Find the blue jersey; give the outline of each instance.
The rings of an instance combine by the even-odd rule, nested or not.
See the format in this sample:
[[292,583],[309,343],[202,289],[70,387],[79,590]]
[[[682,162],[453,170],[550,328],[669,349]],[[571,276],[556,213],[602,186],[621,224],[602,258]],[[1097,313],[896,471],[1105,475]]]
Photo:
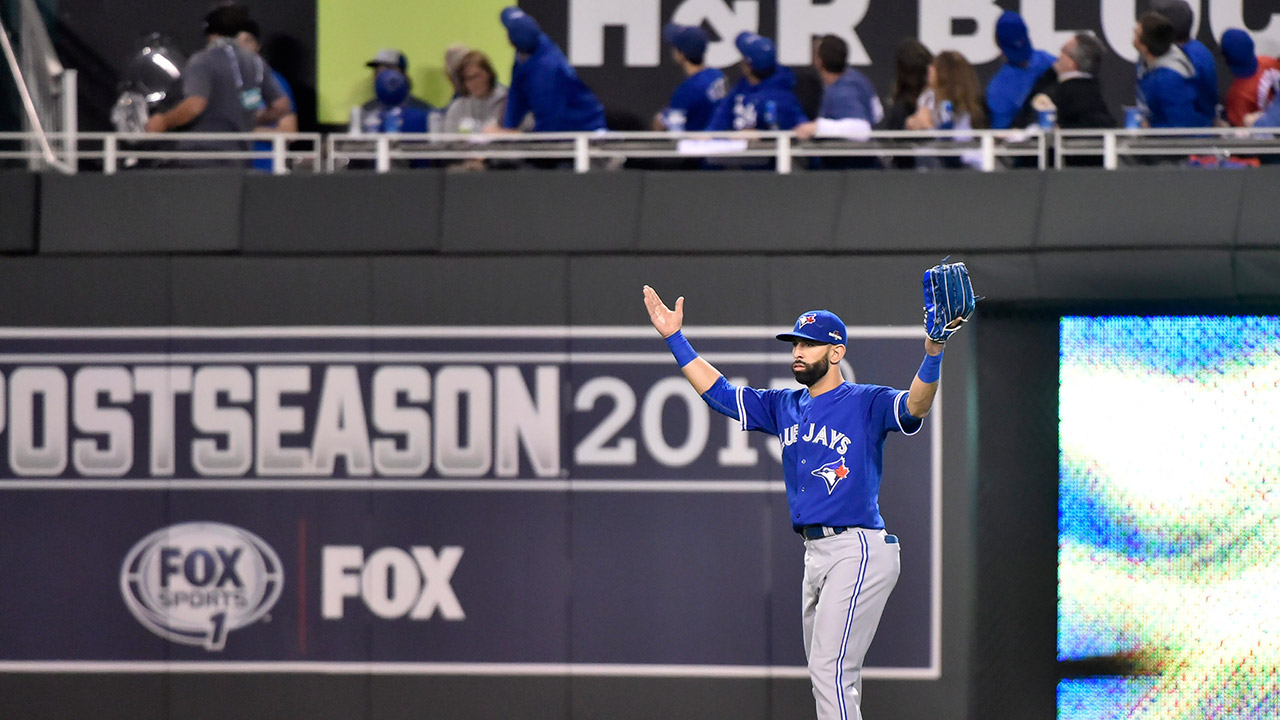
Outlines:
[[924,422],[905,414],[907,391],[876,385],[845,383],[814,398],[807,389],[763,390],[734,386],[722,377],[702,396],[711,408],[740,421],[743,430],[758,430],[776,435],[781,441],[785,485],[793,528],[812,525],[885,528],[877,503],[882,474],[884,440],[892,430],[914,435]]
[[766,130],[790,130],[799,124],[809,120],[800,105],[794,91],[795,77],[789,69],[780,67],[773,75],[754,85],[745,78],[741,79],[716,108],[707,129],[720,131],[753,129]]
[[546,35],[540,35],[536,50],[525,59],[516,58],[513,68],[506,109],[502,126],[511,129],[519,127],[526,114],[532,112],[535,132],[573,132],[606,129],[605,110],[595,95],[581,80],[560,49]]
[[989,113],[990,127],[994,129],[1007,129],[1011,127],[1015,118],[1043,73],[1051,71],[1056,58],[1045,51],[1036,51],[1024,68],[1006,62],[992,78],[987,86],[986,101]]
[[1144,108],[1150,127],[1158,128],[1207,127],[1211,124],[1211,117],[1207,117],[1196,110],[1195,68],[1189,58],[1178,47],[1173,47],[1149,66],[1139,61],[1136,99],[1139,107]]
[[1182,46],[1184,53],[1190,61],[1195,71],[1194,83],[1196,92],[1195,110],[1203,119],[1203,125],[1211,126],[1216,115],[1219,97],[1218,92],[1218,78],[1216,62],[1212,53],[1208,48],[1197,40],[1192,40]]
[[[663,112],[664,122],[669,130],[701,131],[706,130],[717,104],[726,95],[725,78],[721,69],[707,68],[686,78],[675,90],[669,105]],[[683,122],[678,121],[678,117],[683,117]]]

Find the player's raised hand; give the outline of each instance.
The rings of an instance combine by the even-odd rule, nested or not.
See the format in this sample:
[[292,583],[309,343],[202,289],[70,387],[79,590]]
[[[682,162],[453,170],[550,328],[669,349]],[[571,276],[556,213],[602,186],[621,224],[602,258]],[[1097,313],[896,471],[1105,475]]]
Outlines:
[[643,288],[644,302],[652,323],[657,331],[665,338],[680,330],[683,322],[683,308],[684,300],[683,296],[677,298],[674,310],[668,308],[661,299],[653,288],[645,284]]

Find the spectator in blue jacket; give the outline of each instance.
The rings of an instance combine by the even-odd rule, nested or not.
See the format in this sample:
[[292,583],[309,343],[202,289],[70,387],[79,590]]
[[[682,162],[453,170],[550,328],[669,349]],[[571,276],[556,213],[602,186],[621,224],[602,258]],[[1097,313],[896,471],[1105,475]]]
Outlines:
[[1026,119],[1031,116],[1029,100],[1037,94],[1050,92],[1056,79],[1052,67],[1056,59],[1052,54],[1034,48],[1031,43],[1026,24],[1018,13],[1009,11],[1002,14],[996,23],[996,39],[1006,61],[987,84],[986,103],[991,129],[1006,129],[1027,124]]
[[824,90],[816,121],[805,123],[797,127],[797,134],[803,138],[821,135],[857,136],[866,134],[884,119],[884,109],[872,83],[864,74],[848,66],[848,46],[844,40],[834,35],[826,35],[820,39],[815,56],[815,66],[823,82]]
[[1195,70],[1191,62],[1175,42],[1175,33],[1172,23],[1162,15],[1150,10],[1141,16],[1135,28],[1133,43],[1140,55],[1136,93],[1138,105],[1142,108],[1146,126],[1156,128],[1207,127],[1211,122],[1196,110]]
[[[836,35],[826,35],[819,40],[815,52],[814,64],[824,88],[817,119],[796,126],[796,135],[803,140],[819,136],[867,139],[872,128],[884,119],[884,109],[872,83],[860,72],[848,66],[848,44]],[[833,157],[812,158],[812,166],[818,169],[854,169],[883,167],[877,157]]]
[[583,83],[558,46],[542,32],[536,21],[517,7],[511,6],[501,12],[501,20],[516,51],[505,114],[499,126],[489,127],[489,131],[517,133],[526,114],[532,113],[534,121],[532,132],[571,132],[601,130],[606,128],[604,108],[591,90]]
[[1186,0],[1159,0],[1152,4],[1152,10],[1167,18],[1173,26],[1175,43],[1183,52],[1191,63],[1195,73],[1194,82],[1196,93],[1194,109],[1201,118],[1203,125],[1208,126],[1213,124],[1219,102],[1218,81],[1218,70],[1213,53],[1202,43],[1191,38],[1191,31],[1194,20],[1193,10]]
[[708,126],[708,130],[790,130],[809,119],[804,113],[794,92],[795,76],[788,68],[778,66],[774,44],[770,39],[751,32],[742,32],[737,36],[735,44],[743,57],[743,77],[719,104]]
[[708,41],[707,35],[701,27],[670,24],[663,29],[663,38],[672,48],[672,56],[686,74],[686,78],[675,90],[668,106],[655,119],[654,130],[669,130],[674,132],[706,130],[718,102],[723,99],[726,93],[725,77],[721,70],[707,67],[703,64]]

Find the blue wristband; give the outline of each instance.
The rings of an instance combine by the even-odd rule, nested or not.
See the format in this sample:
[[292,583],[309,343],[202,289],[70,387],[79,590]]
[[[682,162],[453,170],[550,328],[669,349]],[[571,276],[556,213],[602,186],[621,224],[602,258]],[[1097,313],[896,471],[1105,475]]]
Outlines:
[[943,352],[936,355],[926,355],[918,371],[917,376],[920,380],[926,383],[933,383],[939,381]]
[[698,357],[696,353],[680,330],[665,338],[665,339],[675,358],[679,366],[682,368]]

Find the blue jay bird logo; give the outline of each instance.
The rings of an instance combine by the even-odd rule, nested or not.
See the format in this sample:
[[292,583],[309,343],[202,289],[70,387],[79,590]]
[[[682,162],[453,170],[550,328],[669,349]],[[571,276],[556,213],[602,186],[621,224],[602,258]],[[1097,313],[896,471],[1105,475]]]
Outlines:
[[820,477],[824,480],[828,488],[828,493],[833,492],[835,486],[848,475],[849,471],[846,465],[843,456],[838,460],[824,465],[812,471],[812,475]]
[[815,323],[816,321],[816,316],[813,314],[802,315],[798,320],[797,325],[797,329],[801,328],[808,324]]

